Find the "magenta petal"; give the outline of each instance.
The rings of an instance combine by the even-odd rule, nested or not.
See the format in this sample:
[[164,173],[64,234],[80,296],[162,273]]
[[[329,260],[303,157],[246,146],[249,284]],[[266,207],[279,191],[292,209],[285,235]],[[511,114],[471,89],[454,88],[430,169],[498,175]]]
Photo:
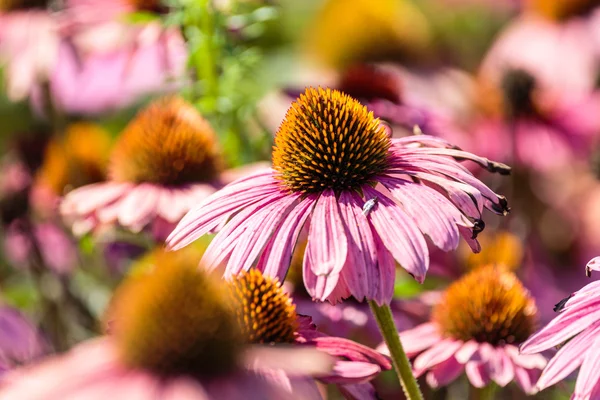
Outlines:
[[377,252],[377,272],[376,277],[380,280],[370,289],[373,296],[373,300],[379,305],[390,304],[393,299],[396,270],[396,264],[394,258],[377,235],[374,231],[374,236]]
[[436,388],[447,385],[451,382],[455,380],[464,370],[464,365],[458,362],[455,357],[450,357],[449,359],[443,362],[432,368],[430,372],[426,376],[426,381],[431,387]]
[[362,211],[362,206],[354,196],[348,192],[342,192],[339,199],[340,213],[346,224],[349,242],[349,253],[344,267],[342,272],[344,280],[350,292],[356,299],[360,301],[365,298],[372,299],[376,297],[375,293],[379,285],[378,273],[377,258],[377,252],[374,239],[368,222]]
[[585,268],[586,270],[586,274],[590,275],[591,271],[600,271],[600,257],[595,257],[587,263]]
[[160,193],[158,188],[151,184],[140,184],[132,189],[122,200],[118,212],[118,220],[120,224],[136,232],[141,230],[144,226],[152,220],[152,216],[154,216]]
[[309,195],[298,204],[287,216],[284,221],[279,227],[267,245],[257,264],[257,269],[261,270],[264,275],[276,277],[282,282],[285,279],[296,242],[306,220],[311,213],[316,200],[315,195]]
[[424,323],[412,329],[400,332],[400,336],[401,342],[408,356],[411,357],[430,347],[441,340],[441,334],[440,336],[438,325],[434,323]]
[[579,396],[583,399],[592,399],[592,393],[597,390],[600,383],[600,340],[597,336],[594,341],[587,343],[588,350],[583,360],[576,383],[575,390],[575,394]]
[[542,390],[564,379],[581,365],[587,352],[591,350],[590,345],[600,332],[600,323],[599,321],[576,336],[562,347],[553,357],[548,363],[541,376],[537,384],[538,388]]
[[369,362],[347,361],[338,360],[335,364],[332,375],[326,377],[320,378],[323,382],[340,384],[347,383],[364,383],[370,380],[381,372],[381,368],[377,365]]
[[280,191],[279,183],[272,176],[262,173],[236,181],[210,196],[204,201],[185,215],[167,239],[167,244],[170,249],[175,250],[182,248],[209,232],[221,223],[231,215],[246,207],[259,201],[264,198]]
[[396,204],[381,192],[375,190],[368,186],[363,186],[363,191],[367,199],[377,198],[378,202],[369,215],[370,220],[376,230],[379,237],[385,246],[393,256],[418,282],[422,283],[425,277],[429,264],[429,257],[428,249],[422,234],[417,227],[413,219],[404,212],[400,206]]
[[244,225],[247,226],[245,233],[237,243],[235,248],[232,253],[227,266],[226,275],[239,273],[242,270],[247,270],[252,266],[267,243],[273,234],[294,205],[300,195],[289,195],[262,208],[246,220]]
[[344,225],[335,194],[332,189],[326,189],[317,200],[312,216],[305,256],[303,270],[309,268],[315,276],[316,281],[311,283],[307,288],[312,297],[322,300],[326,299],[334,289],[338,281],[340,273],[346,261],[348,252],[348,245]]
[[471,361],[466,364],[465,370],[468,378],[471,384],[476,387],[479,388],[485,387],[490,381],[489,374],[486,367],[482,362]]
[[456,225],[460,223],[464,224],[469,223],[459,210],[448,200],[438,192],[429,187],[400,179],[381,179],[381,182],[403,206],[409,215],[413,216],[416,223],[419,228],[424,234],[428,235],[435,246],[445,251],[449,251],[455,249],[458,245],[460,235]]
[[246,234],[247,222],[250,217],[258,210],[268,205],[281,199],[285,194],[276,191],[275,193],[264,197],[260,201],[248,206],[232,218],[217,234],[213,239],[207,248],[202,258],[201,263],[206,269],[211,270],[219,266],[224,260],[228,258],[234,249],[237,242]]
[[495,348],[493,353],[488,361],[488,365],[490,370],[490,378],[494,381],[500,386],[503,387],[513,380],[514,376],[514,365],[512,361],[509,356],[505,353],[503,348]]
[[520,346],[520,351],[525,354],[537,353],[564,342],[568,339],[586,329],[600,319],[600,298],[591,298],[589,302],[578,307],[564,311],[555,318],[543,328],[532,336],[524,343]]
[[444,339],[439,342],[418,356],[414,361],[413,367],[416,375],[419,376],[428,369],[445,361],[454,356],[454,353],[462,346],[463,342],[450,339]]
[[538,390],[535,385],[542,371],[538,369],[527,369],[519,366],[515,366],[515,380],[525,393],[530,395],[535,394]]

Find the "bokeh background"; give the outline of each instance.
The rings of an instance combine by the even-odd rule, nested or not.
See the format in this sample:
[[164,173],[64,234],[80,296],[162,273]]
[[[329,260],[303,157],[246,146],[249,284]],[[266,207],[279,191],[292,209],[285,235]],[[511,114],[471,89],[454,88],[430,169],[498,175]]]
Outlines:
[[[590,0],[149,0],[0,0],[0,304],[44,336],[45,345],[29,354],[33,358],[45,352],[63,351],[96,333],[113,290],[142,254],[161,244],[149,231],[133,232],[113,226],[89,234],[77,230],[59,215],[60,198],[77,187],[106,180],[112,145],[132,119],[152,98],[178,93],[200,111],[216,132],[226,168],[248,167],[269,161],[273,136],[292,100],[308,86],[335,87],[359,99],[398,136],[413,134],[415,126],[424,133],[441,137],[468,151],[508,164],[514,169],[509,177],[480,176],[495,192],[505,194],[513,211],[505,219],[488,215],[481,237],[483,252],[473,256],[467,246],[452,254],[432,250],[432,267],[425,284],[420,285],[403,271],[398,271],[395,308],[398,326],[404,330],[425,319],[438,291],[464,273],[484,263],[501,263],[514,270],[535,297],[542,325],[554,316],[553,305],[588,282],[582,266],[600,251],[600,2]],[[300,312],[312,314],[321,329],[356,338],[375,347],[381,340],[365,305],[350,301],[337,308],[305,299],[298,273],[288,278]],[[399,396],[393,374],[384,374],[377,384],[383,399]],[[466,381],[428,395],[432,398],[465,398]],[[538,398],[567,399],[573,387],[566,383],[539,394]],[[511,399],[521,395],[510,386],[497,396]]]

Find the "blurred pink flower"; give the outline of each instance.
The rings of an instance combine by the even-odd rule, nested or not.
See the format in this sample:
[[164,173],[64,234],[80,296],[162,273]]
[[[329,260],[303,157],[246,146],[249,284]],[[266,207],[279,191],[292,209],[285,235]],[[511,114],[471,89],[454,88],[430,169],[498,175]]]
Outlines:
[[[561,345],[560,349],[549,362],[537,383],[537,389],[542,390],[566,378],[576,369],[581,366],[572,399],[585,400],[597,399],[600,395],[600,369],[598,365],[600,358],[600,290],[600,281],[589,284],[557,304],[556,309],[560,314],[538,332],[533,334],[520,348],[522,354],[534,354]],[[600,256],[591,260],[586,266],[586,274],[590,274],[592,270],[600,271]]]
[[[64,355],[51,358],[30,367],[17,370],[6,376],[0,389],[0,398],[8,400],[50,400],[110,398],[114,400],[149,399],[166,400],[255,399],[272,399],[321,398],[314,393],[300,391],[304,396],[297,396],[278,387],[268,380],[251,372],[242,370],[210,379],[199,379],[189,375],[177,375],[166,378],[142,369],[128,367],[121,362],[116,346],[110,338],[104,338],[82,343]],[[268,362],[265,356],[262,352],[256,360]],[[301,358],[300,362],[308,362],[299,354],[295,354]]]
[[24,365],[29,364],[48,353],[50,348],[47,342],[38,331],[36,327],[17,310],[8,306],[0,306],[0,378],[3,378],[5,373],[9,370]]
[[[187,52],[184,41],[177,29],[166,29],[153,22],[141,28],[134,26],[128,27],[130,39],[116,48],[103,51],[91,51],[83,53],[68,40],[61,41],[58,51],[58,59],[49,77],[49,89],[53,106],[68,113],[77,114],[95,114],[116,110],[130,105],[144,96],[174,89],[181,84],[181,79],[185,71]],[[42,105],[38,96],[36,103],[38,109]]]
[[[441,139],[425,135],[394,139],[389,138],[384,127],[357,101],[337,91],[311,88],[294,103],[276,136],[273,157],[274,168],[250,175],[231,184],[207,199],[185,216],[167,240],[171,249],[182,248],[205,234],[222,227],[203,256],[203,264],[212,270],[227,261],[225,275],[235,275],[254,266],[266,274],[284,280],[296,240],[303,226],[310,217],[308,242],[304,256],[303,273],[304,283],[311,297],[335,303],[352,295],[358,300],[373,299],[379,304],[390,303],[395,279],[395,260],[421,283],[424,279],[429,265],[428,249],[423,235],[428,235],[436,246],[447,251],[455,249],[462,235],[476,252],[480,249],[475,237],[482,228],[481,218],[484,207],[498,214],[505,214],[508,210],[506,199],[496,194],[467,171],[457,160],[470,160],[493,172],[509,173],[507,167],[456,149]],[[328,121],[322,128],[317,121]]]
[[[400,333],[401,342],[408,356],[414,357],[413,370],[416,377],[426,374],[426,382],[435,388],[448,385],[465,372],[471,385],[481,388],[493,381],[500,386],[505,386],[515,380],[527,395],[535,392],[535,381],[546,364],[546,359],[540,355],[520,355],[517,345],[528,337],[536,312],[535,305],[516,277],[511,273],[494,266],[485,266],[466,275],[448,288],[432,314],[432,321]],[[384,353],[389,352],[383,343],[379,348]]]
[[4,13],[0,12],[0,64],[6,64],[5,71],[8,97],[14,101],[19,101],[28,97],[32,89],[38,82],[46,80],[52,71],[57,60],[59,43],[58,24],[54,16],[48,12],[40,10],[27,10],[25,11],[16,11]]
[[[30,265],[32,252],[39,251],[45,265],[47,267],[54,272],[60,274],[70,273],[77,264],[77,251],[76,246],[65,232],[57,225],[51,222],[36,223],[32,228],[35,244],[32,241],[31,235],[25,227],[22,220],[16,220],[6,228],[4,240],[4,248],[6,256],[13,266],[18,267],[27,267]],[[36,246],[37,250],[33,247]]]
[[60,206],[62,214],[78,235],[103,228],[119,225],[135,233],[148,228],[157,240],[163,240],[185,213],[198,203],[227,183],[227,179],[237,179],[243,171],[253,170],[251,166],[221,174],[221,160],[214,132],[206,120],[198,113],[194,107],[178,97],[167,97],[153,102],[139,113],[124,130],[113,149],[109,166],[109,181],[83,186],[67,194]]

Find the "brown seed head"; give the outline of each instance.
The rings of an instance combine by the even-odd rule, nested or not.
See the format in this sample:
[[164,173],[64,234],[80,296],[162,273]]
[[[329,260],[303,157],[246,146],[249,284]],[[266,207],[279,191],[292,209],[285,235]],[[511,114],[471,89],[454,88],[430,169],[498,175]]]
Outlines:
[[139,113],[127,126],[116,144],[111,158],[110,175],[113,180],[138,183],[145,182],[157,183],[165,185],[178,185],[196,182],[207,182],[216,178],[221,168],[221,159],[217,148],[215,134],[206,120],[198,113],[194,107],[178,97],[168,97],[153,102]]
[[291,106],[276,135],[273,153],[273,167],[279,174],[280,178],[290,190],[304,193],[319,192],[329,188],[339,191],[358,188],[362,185],[371,181],[374,176],[384,170],[387,164],[390,142],[385,129],[362,104],[349,96],[336,90],[317,88],[308,88]]
[[442,331],[446,336],[463,341],[473,340],[496,345],[520,343],[527,339],[534,330],[537,310],[534,301],[515,275],[500,267],[489,265],[480,268],[469,273],[448,287],[441,301],[433,310],[433,320],[438,323]]
[[162,376],[190,375],[197,377],[210,377],[228,373],[236,367],[238,357],[243,345],[243,340],[228,301],[228,296],[224,286],[197,267],[197,260],[185,252],[169,253],[159,250],[149,257],[144,258],[145,266],[138,266],[138,273],[131,276],[118,290],[110,310],[110,319],[123,362],[130,367],[146,369]]
[[233,278],[228,284],[238,322],[249,343],[263,344],[268,343],[290,343],[294,341],[294,334],[297,329],[297,318],[295,307],[290,298],[283,290],[277,279],[263,276],[259,270],[253,269]]

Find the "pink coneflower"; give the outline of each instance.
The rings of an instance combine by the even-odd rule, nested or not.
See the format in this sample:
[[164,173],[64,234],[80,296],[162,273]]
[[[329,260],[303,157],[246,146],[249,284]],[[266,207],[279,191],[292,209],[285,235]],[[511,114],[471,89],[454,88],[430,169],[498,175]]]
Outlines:
[[214,192],[221,186],[221,160],[213,130],[205,119],[190,105],[180,98],[170,97],[155,101],[137,115],[124,130],[113,149],[109,165],[109,181],[85,186],[68,193],[61,205],[61,213],[72,222],[75,233],[84,233],[102,226],[117,224],[132,231],[137,232],[147,227],[153,230],[158,239],[163,238],[192,206]]
[[364,391],[371,392],[373,388],[367,382],[382,371],[391,369],[391,362],[379,352],[360,344],[341,337],[332,337],[318,331],[311,317],[297,314],[295,305],[276,279],[264,276],[259,270],[253,269],[233,278],[228,284],[234,300],[234,308],[238,321],[248,341],[255,344],[282,343],[313,346],[317,349],[336,358],[332,373],[318,378],[322,383],[335,383],[344,394],[354,394],[355,398],[362,398],[357,394]]
[[247,275],[227,288],[197,268],[196,261],[185,252],[171,253],[156,251],[137,267],[137,271],[118,290],[109,308],[109,336],[83,344],[63,357],[8,375],[0,391],[1,399],[56,399],[108,397],[117,399],[150,398],[160,400],[193,399],[321,399],[312,374],[324,380],[344,377],[339,371],[346,371],[356,383],[359,376],[374,372],[369,363],[356,361],[353,368],[344,368],[349,362],[340,359],[332,369],[330,352],[338,358],[350,353],[353,357],[365,357],[361,346],[341,339],[339,343],[319,335],[310,327],[296,323],[294,311],[289,302],[278,290],[279,286],[257,274]]
[[[537,383],[537,389],[542,390],[564,379],[576,369],[581,366],[572,399],[580,400],[588,400],[600,398],[600,370],[598,364],[600,357],[600,312],[599,281],[589,284],[557,304],[555,310],[561,313],[538,332],[533,334],[520,348],[522,354],[532,354],[542,352],[555,346],[563,345],[547,365]],[[592,270],[600,271],[600,257],[595,257],[586,266],[586,274],[590,275]]]
[[431,322],[400,333],[402,343],[409,357],[415,356],[413,367],[416,377],[427,373],[426,380],[431,387],[446,386],[465,372],[471,384],[478,388],[484,387],[492,381],[503,387],[514,379],[527,394],[535,392],[534,383],[546,364],[545,358],[540,355],[520,355],[517,346],[527,338],[533,330],[537,311],[533,300],[514,274],[495,266],[485,266],[468,274],[454,283],[447,289],[440,302],[433,310]]
[[470,159],[492,171],[507,173],[507,167],[457,149],[440,139],[424,135],[390,140],[385,129],[366,108],[352,98],[335,90],[309,88],[290,108],[275,138],[272,169],[253,174],[230,185],[209,198],[184,217],[168,239],[170,248],[179,249],[207,233],[222,227],[203,256],[206,267],[212,269],[227,263],[225,274],[231,276],[255,266],[266,274],[283,280],[287,272],[292,252],[302,227],[310,218],[308,239],[303,262],[303,275],[306,288],[313,298],[335,302],[352,295],[359,300],[366,298],[382,304],[391,302],[395,275],[395,259],[421,283],[424,279],[430,262],[424,235],[428,235],[433,243],[444,250],[455,249],[461,235],[478,251],[477,234],[483,227],[481,219],[484,207],[503,215],[508,209],[505,198],[496,194],[467,171],[457,160]]

